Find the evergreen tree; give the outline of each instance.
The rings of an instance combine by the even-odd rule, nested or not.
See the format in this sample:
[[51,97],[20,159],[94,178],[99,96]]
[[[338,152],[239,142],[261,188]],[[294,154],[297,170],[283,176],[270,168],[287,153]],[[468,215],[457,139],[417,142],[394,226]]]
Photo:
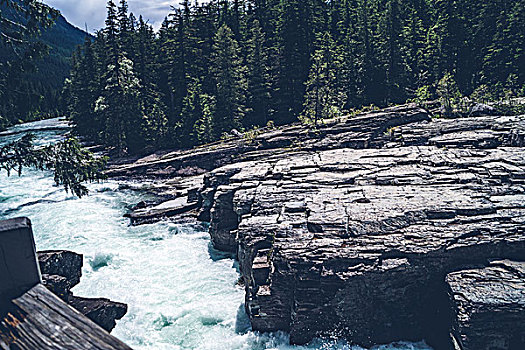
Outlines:
[[211,66],[211,70],[215,83],[215,90],[216,106],[213,121],[213,134],[215,138],[220,138],[222,134],[230,132],[232,129],[241,127],[245,113],[246,71],[240,56],[240,49],[232,31],[228,26],[224,25],[217,32],[214,42]]
[[304,84],[308,76],[308,72],[310,64],[310,53],[308,45],[308,33],[305,21],[305,8],[302,2],[297,0],[284,0],[282,3],[282,14],[280,22],[279,34],[281,41],[280,63],[278,97],[279,95],[279,105],[276,117],[276,122],[280,124],[291,122],[298,116],[302,109],[305,88]]
[[492,39],[491,44],[485,49],[485,53],[483,67],[483,72],[490,82],[503,82],[507,81],[510,75],[514,74],[521,77],[521,84],[523,84],[523,69],[519,69],[525,62],[523,53],[525,45],[525,33],[523,21],[525,18],[524,1],[518,1],[512,6],[510,1],[495,1],[490,8],[494,15],[493,32],[491,33]]
[[[106,26],[93,42],[86,42],[74,58],[74,66],[65,88],[70,113],[79,134],[88,136],[113,147],[121,153],[168,147],[188,147],[218,139],[232,130],[260,126],[272,120],[279,124],[297,121],[297,117],[317,124],[321,119],[340,115],[342,111],[372,104],[383,106],[409,99],[419,101],[440,96],[448,114],[458,106],[459,95],[514,97],[524,93],[524,0],[501,0],[473,3],[467,0],[303,0],[217,0],[201,3],[186,0],[166,18],[157,34],[141,19],[128,14],[127,1],[119,0],[119,7],[109,0]],[[19,87],[29,93],[36,82],[30,82]],[[13,97],[7,104],[16,106],[17,100]],[[36,99],[28,99],[27,104],[37,104]]]
[[34,83],[26,81],[32,76],[27,73],[34,73],[37,69],[36,65],[37,61],[48,54],[49,47],[38,39],[42,30],[49,28],[54,24],[59,12],[37,0],[15,1],[8,1],[2,0],[0,4],[0,130],[16,121],[30,117],[32,113],[38,113],[38,109],[42,106],[42,89],[37,88]]
[[119,37],[120,51],[128,57],[133,57],[132,46],[132,27],[133,25],[131,20],[128,16],[128,5],[127,0],[120,0],[119,5],[117,12]]
[[460,16],[457,10],[457,0],[437,0],[435,3],[435,23],[429,31],[427,46],[427,64],[433,76],[434,81],[438,81],[442,77],[448,72],[453,72],[458,73],[459,52],[462,47],[462,43],[460,37],[460,33],[462,29],[460,25]]
[[247,127],[266,125],[270,116],[270,89],[271,87],[268,66],[269,57],[265,49],[265,41],[263,32],[258,20],[256,18],[251,24],[249,36],[246,44],[247,54],[247,58],[246,63],[249,68],[247,77],[248,87],[248,103],[247,101],[248,112],[244,124]]
[[389,102],[402,102],[406,100],[406,97],[402,88],[402,86],[406,86],[402,62],[401,47],[402,23],[400,5],[399,0],[388,0],[387,4],[385,18],[386,20],[384,38],[385,36],[385,49],[384,51],[387,58],[386,82],[387,84],[387,98]]
[[376,7],[371,5],[378,5],[372,3],[371,0],[358,0],[357,7],[358,26],[357,31],[357,35],[359,39],[358,50],[357,68],[359,72],[358,77],[360,104],[366,105],[371,103],[382,104],[385,102],[387,96],[386,73],[384,66],[379,60],[381,56],[378,52],[378,43],[373,40],[374,36],[374,27],[372,24],[378,22],[376,18],[379,14]]
[[133,37],[133,49],[135,53],[134,66],[134,70],[140,83],[139,88],[139,93],[144,115],[144,123],[143,127],[147,143],[158,149],[166,140],[168,129],[168,122],[166,114],[166,108],[161,99],[161,94],[157,85],[154,73],[157,67],[155,58],[150,51],[152,48],[156,48],[155,36],[152,28],[144,22],[142,16],[140,16]]
[[108,72],[105,87],[103,93],[96,101],[96,110],[106,122],[105,127],[105,141],[109,146],[113,146],[119,155],[123,155],[127,150],[131,153],[137,153],[144,149],[143,121],[142,104],[140,98],[140,86],[139,81],[133,70],[133,62],[123,56],[119,59],[117,72],[112,64],[108,66]]
[[302,114],[301,119],[305,122],[317,125],[320,120],[324,118],[331,118],[341,116],[346,100],[344,92],[344,85],[341,76],[343,65],[343,58],[339,48],[335,44],[330,34],[325,32],[318,41],[318,47],[313,56],[312,65],[306,87],[305,107]]
[[76,133],[82,135],[93,135],[94,139],[98,139],[97,136],[101,130],[97,127],[96,117],[94,111],[94,103],[98,92],[96,81],[96,67],[95,58],[92,41],[90,37],[86,37],[85,43],[83,47],[83,52],[79,47],[73,57],[73,73],[71,76],[69,84],[69,96],[70,119],[74,122]]
[[443,114],[446,116],[451,116],[458,104],[459,100],[461,96],[459,89],[451,73],[447,73],[438,83],[437,88],[437,93],[440,98],[441,103],[443,110]]
[[409,97],[414,96],[416,90],[429,83],[424,78],[427,70],[424,65],[425,61],[424,55],[425,51],[426,31],[424,27],[424,15],[421,5],[417,6],[417,2],[412,6],[407,6],[406,11],[407,19],[402,30],[402,35],[401,54],[403,58],[403,64],[406,71],[407,77],[405,89]]

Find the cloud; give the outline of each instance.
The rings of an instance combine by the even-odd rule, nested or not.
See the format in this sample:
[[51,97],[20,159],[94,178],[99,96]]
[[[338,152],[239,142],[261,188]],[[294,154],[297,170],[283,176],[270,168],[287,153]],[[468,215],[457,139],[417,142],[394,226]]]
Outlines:
[[[87,25],[90,32],[94,32],[99,29],[103,28],[106,15],[106,0],[84,0],[80,1],[64,0],[45,0],[44,2],[53,7],[59,9],[67,20],[78,27],[83,29]],[[179,0],[128,0],[130,11],[134,13],[137,18],[140,14],[146,19],[157,29],[168,14],[172,6],[178,6]]]

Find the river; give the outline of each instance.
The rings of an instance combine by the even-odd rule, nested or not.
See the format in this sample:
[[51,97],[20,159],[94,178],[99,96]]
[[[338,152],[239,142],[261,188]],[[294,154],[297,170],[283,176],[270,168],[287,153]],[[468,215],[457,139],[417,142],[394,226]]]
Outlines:
[[[236,284],[239,277],[236,263],[232,258],[213,250],[205,226],[181,225],[168,222],[132,227],[123,215],[135,204],[149,198],[145,192],[128,190],[120,183],[113,181],[90,185],[90,195],[81,199],[73,197],[54,185],[51,173],[27,169],[22,176],[7,176],[4,172],[0,174],[0,219],[28,216],[32,221],[38,250],[59,249],[71,250],[84,255],[84,265],[81,283],[72,290],[76,295],[86,297],[104,297],[129,304],[129,312],[118,323],[112,334],[136,349],[172,350],[179,349],[220,350],[251,350],[274,349],[285,350],[322,349],[362,349],[337,340],[317,340],[307,347],[289,346],[286,334],[258,334],[250,331],[248,320],[243,310],[244,290]],[[21,136],[12,132],[36,129],[37,145],[44,145],[61,140],[65,131],[53,129],[61,123],[55,119],[12,127],[9,136],[0,136],[0,145]],[[431,350],[424,343],[400,343],[375,347],[374,350]]]

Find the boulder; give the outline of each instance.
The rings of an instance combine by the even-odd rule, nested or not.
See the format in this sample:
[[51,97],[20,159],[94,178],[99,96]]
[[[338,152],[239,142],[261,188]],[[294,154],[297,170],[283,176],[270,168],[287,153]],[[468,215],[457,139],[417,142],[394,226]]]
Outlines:
[[461,350],[516,350],[525,349],[525,262],[505,261],[494,261],[487,268],[465,270],[449,274],[446,280],[449,287],[449,293],[454,310],[453,336]]
[[497,113],[497,109],[489,105],[481,103],[475,103],[470,109],[470,115],[475,117],[484,116],[489,116],[496,115]]
[[[38,259],[41,273],[44,275],[56,275],[61,276],[67,280],[68,284],[67,293],[73,287],[79,283],[82,274],[83,256],[69,251],[61,251],[46,251],[38,252]],[[53,283],[51,279],[48,282]]]
[[127,312],[128,308],[126,304],[111,301],[104,298],[84,298],[72,296],[68,299],[68,304],[110,333],[116,325],[116,321],[124,317]]
[[109,332],[116,326],[116,321],[122,318],[127,313],[127,305],[102,298],[82,298],[74,296],[71,289],[80,282],[80,278],[82,274],[83,256],[74,252],[66,251],[46,251],[42,252],[38,252],[38,257],[43,283],[48,289],[78,311]]
[[42,282],[47,289],[64,301],[67,302],[71,294],[71,282],[65,277],[57,275],[42,274]]

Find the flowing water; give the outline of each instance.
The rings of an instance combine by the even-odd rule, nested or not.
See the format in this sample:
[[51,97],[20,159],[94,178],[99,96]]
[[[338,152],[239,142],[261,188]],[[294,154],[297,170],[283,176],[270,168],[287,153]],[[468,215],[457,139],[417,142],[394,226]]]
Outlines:
[[[239,276],[235,260],[212,249],[206,227],[173,224],[168,222],[132,227],[123,216],[135,203],[148,198],[147,194],[130,190],[114,181],[90,185],[91,195],[78,200],[54,185],[51,173],[28,169],[19,177],[0,174],[0,219],[25,216],[32,220],[38,250],[65,249],[84,254],[84,265],[81,283],[72,290],[77,295],[87,297],[104,297],[129,304],[129,310],[126,316],[118,322],[113,334],[136,349],[199,349],[220,350],[241,349],[245,350],[272,349],[362,349],[337,340],[317,340],[307,347],[289,346],[286,334],[258,334],[250,331],[248,321],[243,309],[244,290],[236,284]],[[45,145],[61,139],[64,131],[46,130],[36,132],[38,145]],[[430,350],[425,344],[400,343],[373,348],[377,350]],[[13,127],[10,132],[51,127],[58,124],[57,119]],[[0,145],[14,140],[22,135],[0,136]]]

